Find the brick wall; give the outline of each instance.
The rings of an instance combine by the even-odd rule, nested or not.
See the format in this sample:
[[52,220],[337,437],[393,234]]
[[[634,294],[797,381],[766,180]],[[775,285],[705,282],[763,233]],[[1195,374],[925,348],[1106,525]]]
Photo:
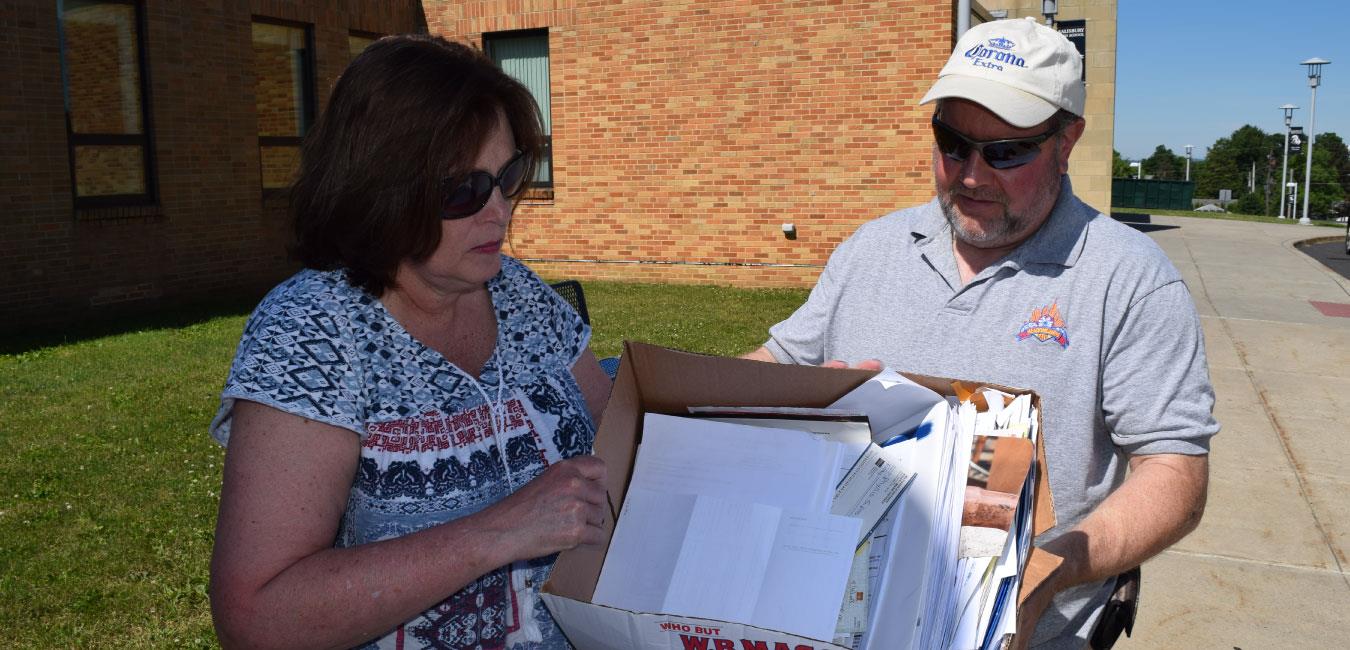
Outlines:
[[143,308],[164,302],[244,291],[259,293],[294,270],[283,248],[284,201],[262,197],[251,26],[254,15],[311,24],[315,33],[317,97],[321,109],[336,77],[350,60],[348,32],[394,33],[426,29],[421,7],[415,0],[352,0],[338,4],[321,0],[167,0],[146,2],[144,35],[149,85],[148,102],[159,198],[155,205],[78,210],[74,208],[63,98],[56,2],[0,1],[0,109],[0,234],[0,332],[99,316],[111,309]]
[[[0,148],[0,331],[98,314],[109,308],[239,291],[261,291],[293,270],[283,251],[284,200],[262,195],[262,178],[283,178],[293,167],[293,149],[260,152],[256,64],[251,33],[254,15],[313,25],[318,108],[351,57],[350,30],[380,34],[426,30],[479,45],[484,32],[547,28],[550,44],[556,186],[552,200],[529,200],[517,213],[509,251],[555,276],[755,285],[809,285],[832,249],[861,223],[891,210],[925,201],[932,197],[927,110],[916,105],[951,50],[952,2],[895,0],[889,2],[701,0],[653,2],[582,0],[352,0],[338,4],[319,0],[160,0],[147,2],[144,33],[158,202],[154,205],[76,210],[73,206],[55,3],[0,0]],[[1087,17],[1089,21],[1089,71],[1089,110],[1109,117],[1114,90],[1114,0],[1064,0],[1060,18]],[[91,85],[89,127],[135,133],[138,112],[124,82]],[[127,173],[126,150],[78,151],[89,192],[136,182],[139,168]],[[122,33],[93,19],[107,34],[99,38],[69,34],[78,47],[105,48],[72,74],[126,79],[127,58],[108,49]],[[1110,152],[1109,131],[1080,142],[1073,169],[1079,191],[1094,191],[1084,164]],[[784,238],[782,223],[796,224],[797,239]],[[1017,12],[1027,1],[1007,0]]]
[[[953,46],[951,2],[897,0],[889,2],[696,0],[657,2],[609,2],[578,0],[482,0],[463,2],[424,1],[430,31],[480,45],[483,32],[541,28],[549,29],[555,185],[552,201],[529,201],[516,212],[510,251],[543,272],[558,276],[773,286],[810,285],[835,246],[863,222],[897,208],[922,203],[932,196],[928,109],[917,105]],[[784,238],[782,223],[796,224],[796,240]]]

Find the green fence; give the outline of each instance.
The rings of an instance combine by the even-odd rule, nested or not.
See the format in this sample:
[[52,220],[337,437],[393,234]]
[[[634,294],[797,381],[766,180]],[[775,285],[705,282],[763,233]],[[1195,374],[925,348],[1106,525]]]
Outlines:
[[1169,209],[1174,210],[1191,210],[1194,190],[1194,182],[1142,179],[1112,178],[1112,207]]

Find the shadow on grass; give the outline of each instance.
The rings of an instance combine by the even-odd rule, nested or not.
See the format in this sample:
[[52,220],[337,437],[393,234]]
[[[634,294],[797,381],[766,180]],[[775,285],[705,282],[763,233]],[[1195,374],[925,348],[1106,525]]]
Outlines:
[[184,327],[222,317],[248,315],[265,294],[265,290],[260,292],[243,292],[206,301],[200,300],[158,306],[138,311],[126,310],[83,316],[68,324],[33,327],[19,329],[0,338],[0,354],[18,354],[39,349],[139,331]]

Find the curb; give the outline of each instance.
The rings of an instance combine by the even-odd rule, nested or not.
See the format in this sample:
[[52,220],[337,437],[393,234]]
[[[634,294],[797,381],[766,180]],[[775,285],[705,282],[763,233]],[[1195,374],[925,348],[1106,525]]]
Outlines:
[[1340,235],[1334,236],[1324,236],[1301,239],[1292,239],[1281,242],[1286,249],[1297,254],[1301,258],[1335,281],[1346,293],[1350,295],[1350,281],[1301,250],[1302,247],[1332,242],[1343,241],[1344,237]]
[[1292,239],[1293,247],[1300,248],[1307,246],[1333,242],[1343,240],[1342,236],[1337,235],[1335,236],[1324,236],[1294,241]]

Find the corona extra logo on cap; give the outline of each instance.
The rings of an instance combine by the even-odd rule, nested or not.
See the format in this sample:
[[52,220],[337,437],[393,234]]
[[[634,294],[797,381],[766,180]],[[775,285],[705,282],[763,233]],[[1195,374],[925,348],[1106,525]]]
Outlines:
[[1027,68],[1025,60],[1012,52],[1017,48],[1015,41],[1002,37],[988,39],[987,44],[977,44],[964,52],[964,56],[972,66],[986,68],[998,71],[1003,71],[1005,65]]

